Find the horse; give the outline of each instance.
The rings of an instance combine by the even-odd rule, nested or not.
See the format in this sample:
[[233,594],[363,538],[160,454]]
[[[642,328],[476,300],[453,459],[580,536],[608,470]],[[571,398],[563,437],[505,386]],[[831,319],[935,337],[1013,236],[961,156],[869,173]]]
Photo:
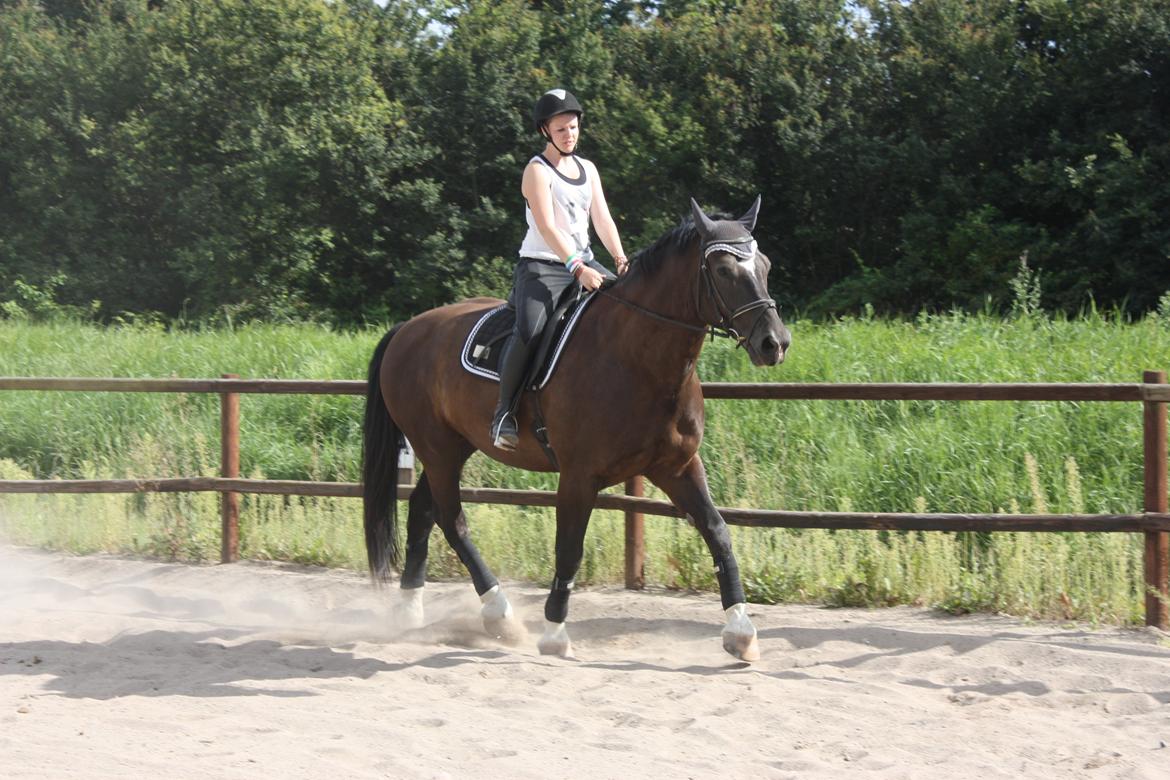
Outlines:
[[[708,333],[732,336],[758,367],[782,363],[792,338],[766,288],[770,261],[752,237],[760,206],[759,197],[741,218],[709,217],[692,198],[691,215],[633,258],[627,273],[600,291],[583,314],[550,380],[539,390],[527,389],[516,413],[521,432],[531,431],[535,411],[541,410],[557,466],[530,434],[512,452],[493,448],[488,424],[498,397],[495,383],[463,369],[459,356],[461,345],[482,314],[503,302],[481,297],[428,310],[389,330],[375,348],[369,366],[363,438],[362,490],[365,538],[372,580],[382,586],[401,567],[399,618],[409,628],[423,625],[423,591],[430,533],[436,524],[467,570],[481,602],[481,617],[488,634],[516,639],[521,636],[508,599],[472,541],[459,494],[464,463],[477,450],[511,467],[544,472],[558,470],[554,575],[544,609],[545,629],[538,643],[539,653],[571,658],[571,644],[566,627],[569,599],[583,554],[583,540],[598,492],[641,474],[662,490],[698,530],[712,555],[726,621],[721,634],[724,650],[744,662],[759,659],[756,629],[747,614],[744,591],[727,526],[711,499],[699,450],[704,428],[704,404],[696,366]],[[396,468],[405,436],[423,467],[409,500],[403,565],[396,524]]]

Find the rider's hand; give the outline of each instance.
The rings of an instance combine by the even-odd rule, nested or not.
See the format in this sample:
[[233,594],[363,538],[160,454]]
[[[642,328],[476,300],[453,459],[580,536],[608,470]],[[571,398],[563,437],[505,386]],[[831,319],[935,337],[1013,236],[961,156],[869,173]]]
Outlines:
[[604,277],[594,269],[588,266],[582,266],[577,275],[578,281],[585,290],[590,291],[594,291],[600,287]]

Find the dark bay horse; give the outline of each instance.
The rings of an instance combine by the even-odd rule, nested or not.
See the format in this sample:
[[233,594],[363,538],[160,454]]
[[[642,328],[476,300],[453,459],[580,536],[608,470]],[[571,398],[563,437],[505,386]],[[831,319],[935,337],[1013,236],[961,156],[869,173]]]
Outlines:
[[[556,502],[555,574],[545,607],[546,629],[538,644],[541,653],[569,656],[571,647],[565,627],[570,592],[582,558],[584,536],[598,491],[643,474],[687,514],[704,539],[713,558],[727,621],[722,633],[724,649],[744,661],[759,658],[756,630],[746,613],[744,593],[727,526],[710,499],[699,448],[704,428],[703,396],[695,368],[706,336],[713,327],[735,337],[758,367],[782,362],[791,338],[766,290],[769,261],[751,237],[760,204],[759,198],[741,219],[712,219],[692,200],[692,216],[635,257],[627,274],[599,295],[584,314],[551,380],[537,393],[560,473]],[[488,426],[497,398],[497,384],[463,370],[458,352],[478,317],[501,301],[481,298],[432,309],[390,330],[378,344],[370,363],[363,450],[364,522],[369,563],[375,582],[386,582],[401,560],[396,527],[396,460],[404,435],[412,444],[423,471],[410,497],[399,609],[407,625],[422,625],[422,598],[429,536],[436,523],[465,566],[481,599],[484,625],[492,635],[517,635],[510,604],[472,542],[458,491],[463,466],[476,449],[512,467],[538,471],[554,470],[532,434],[533,396],[528,392],[517,409],[522,442],[512,453],[493,448]]]

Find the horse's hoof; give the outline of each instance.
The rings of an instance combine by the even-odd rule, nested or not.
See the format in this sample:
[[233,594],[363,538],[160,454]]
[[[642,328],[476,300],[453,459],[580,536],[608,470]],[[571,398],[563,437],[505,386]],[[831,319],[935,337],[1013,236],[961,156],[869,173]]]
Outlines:
[[741,660],[748,662],[759,660],[760,656],[756,630],[746,612],[746,604],[740,603],[726,609],[727,623],[723,630],[722,635],[723,648],[731,655]]
[[724,650],[736,658],[746,662],[753,662],[759,660],[760,654],[757,636],[753,634],[747,636],[724,631],[722,638]]
[[564,658],[572,657],[571,643],[564,623],[552,623],[546,620],[546,629],[544,634],[538,642],[538,649],[541,655],[554,655]]
[[520,641],[525,635],[523,627],[514,619],[511,605],[497,584],[480,596],[482,605],[481,615],[486,633],[493,637],[513,644]]
[[423,604],[423,588],[400,589],[400,598],[394,607],[393,618],[396,627],[402,630],[415,630],[421,628],[424,624],[425,620]]

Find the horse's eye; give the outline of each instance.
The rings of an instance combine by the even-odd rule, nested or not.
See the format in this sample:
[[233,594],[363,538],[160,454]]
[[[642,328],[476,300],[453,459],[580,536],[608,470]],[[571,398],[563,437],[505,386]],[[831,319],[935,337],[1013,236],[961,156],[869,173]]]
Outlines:
[[733,274],[732,269],[725,265],[723,265],[718,267],[717,272],[722,278],[727,279],[732,278]]

